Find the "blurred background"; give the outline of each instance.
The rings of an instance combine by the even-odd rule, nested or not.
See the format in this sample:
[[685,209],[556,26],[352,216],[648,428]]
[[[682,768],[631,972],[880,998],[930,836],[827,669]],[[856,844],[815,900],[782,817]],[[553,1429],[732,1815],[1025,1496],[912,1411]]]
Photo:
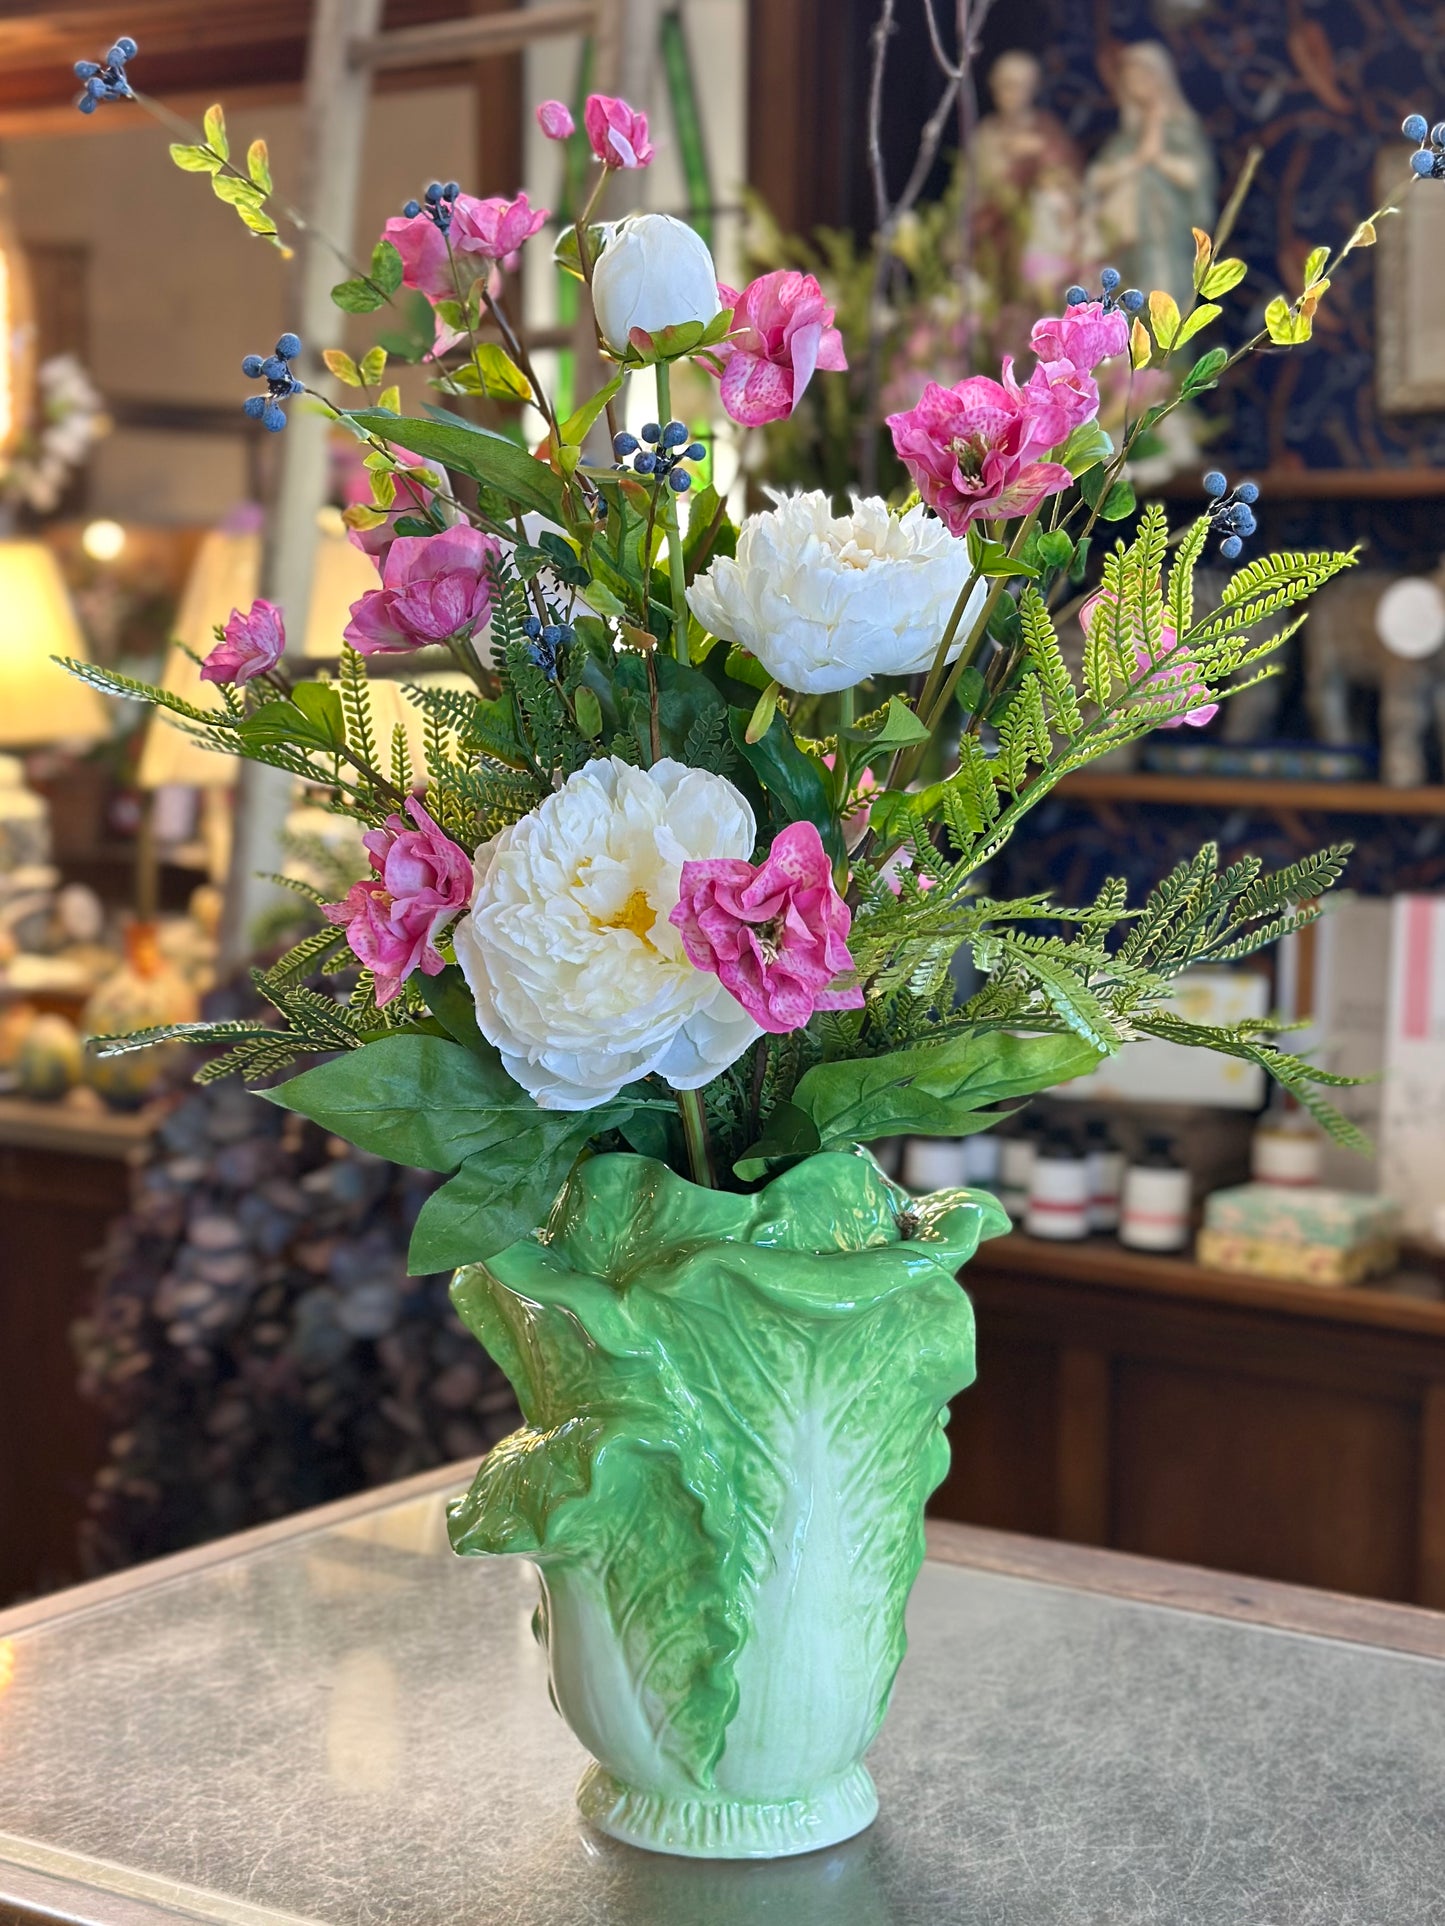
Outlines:
[[[259,590],[286,442],[243,417],[240,359],[296,323],[296,270],[167,158],[165,131],[134,107],[77,115],[71,63],[133,34],[136,85],[190,123],[222,97],[236,147],[264,134],[282,198],[306,195],[324,94],[316,76],[350,34],[345,4],[150,0],[127,8],[0,5],[0,1587],[0,1604],[484,1449],[516,1420],[507,1386],[449,1312],[445,1279],[405,1277],[406,1237],[432,1179],[363,1156],[229,1083],[197,1089],[175,1050],[97,1061],[84,1037],[251,1007],[245,963],[299,932],[276,899],[235,938],[236,770],[134,705],[103,703],[49,662],[70,653],[184,690],[215,625]],[[957,1407],[947,1515],[1377,1595],[1445,1606],[1445,470],[1445,197],[1412,195],[1329,293],[1306,348],[1255,356],[1223,387],[1181,410],[1134,464],[1136,492],[1190,515],[1211,467],[1259,482],[1259,548],[1363,545],[1363,568],[1324,594],[1278,678],[1202,731],[1161,732],[1131,761],[1067,780],[987,880],[995,895],[1050,887],[1072,902],[1117,874],[1139,895],[1205,838],[1282,863],[1330,842],[1354,843],[1346,893],[1315,928],[1241,972],[1200,972],[1180,994],[1209,1021],[1278,1007],[1327,1066],[1371,1079],[1343,1098],[1380,1147],[1371,1159],[1333,1150],[1249,1068],[1144,1044],[994,1138],[885,1147],[903,1182],[999,1188],[1020,1226],[968,1270],[981,1325],[981,1382]],[[386,0],[359,119],[358,248],[434,177],[483,195],[524,189],[564,226],[586,177],[586,152],[542,139],[530,107],[606,81],[649,113],[659,160],[613,193],[698,224],[730,283],[785,264],[816,272],[836,307],[851,365],[744,449],[683,374],[675,392],[737,507],[759,498],[758,476],[834,494],[900,488],[880,415],[1025,348],[1031,321],[1112,263],[1129,283],[1189,295],[1189,230],[1227,219],[1250,272],[1226,303],[1227,340],[1242,341],[1318,242],[1337,242],[1407,175],[1401,116],[1445,97],[1438,7],[1423,0],[1039,0],[1029,9],[953,0],[538,0],[534,7]],[[362,477],[338,442],[311,542],[304,649],[334,659],[349,604],[376,579],[339,519]],[[538,245],[515,297],[538,366],[566,396],[585,378],[566,290]],[[343,825],[296,797],[273,862],[339,895],[365,862]],[[329,346],[364,349],[371,324],[334,312]],[[488,422],[524,439],[537,423],[478,401]],[[406,404],[426,398],[420,370],[401,370]]]

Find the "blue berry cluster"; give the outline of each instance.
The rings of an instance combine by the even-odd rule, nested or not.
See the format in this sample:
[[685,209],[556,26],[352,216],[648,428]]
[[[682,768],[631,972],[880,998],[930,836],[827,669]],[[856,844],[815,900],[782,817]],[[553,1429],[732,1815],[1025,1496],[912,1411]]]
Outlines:
[[1242,553],[1243,539],[1256,533],[1257,523],[1252,507],[1259,497],[1258,485],[1252,481],[1239,482],[1231,492],[1226,476],[1214,469],[1203,476],[1203,488],[1212,501],[1208,513],[1213,529],[1222,536],[1219,552],[1224,559],[1233,561]]
[[651,421],[641,428],[641,440],[627,432],[616,434],[612,451],[621,465],[631,456],[634,473],[660,481],[664,479],[675,493],[684,494],[692,485],[693,476],[678,465],[684,461],[697,462],[705,458],[706,450],[703,444],[691,440],[691,432],[683,422],[674,420],[663,426]]
[[462,190],[455,180],[444,183],[432,181],[425,190],[423,200],[411,199],[404,204],[402,214],[409,219],[425,213],[443,235],[449,231],[453,215],[455,202]]
[[1412,154],[1410,163],[1413,174],[1422,179],[1445,179],[1445,120],[1429,127],[1423,114],[1413,113],[1402,122],[1402,134],[1417,144],[1417,151]]
[[557,622],[544,624],[539,617],[532,615],[523,620],[522,629],[529,642],[528,655],[549,680],[556,680],[560,670],[560,652],[575,642],[575,631],[571,623]]
[[244,413],[250,418],[261,421],[268,430],[275,432],[286,427],[286,415],[280,403],[303,390],[304,384],[294,374],[290,364],[302,351],[301,339],[293,332],[287,331],[280,336],[271,355],[265,357],[255,354],[247,354],[242,361],[242,372],[248,379],[265,379],[268,393],[248,396],[243,404]]
[[[1145,306],[1145,294],[1137,288],[1129,288],[1119,292],[1122,276],[1116,268],[1109,266],[1102,270],[1100,278],[1102,308],[1106,313],[1120,308],[1131,315],[1139,313]],[[1095,297],[1083,286],[1076,284],[1065,290],[1064,301],[1068,308],[1091,302]]]
[[128,36],[121,36],[108,51],[102,63],[82,59],[74,64],[74,74],[85,83],[76,104],[81,112],[88,115],[94,113],[101,101],[112,101],[132,98],[132,91],[125,70],[128,62],[138,51],[137,41]]

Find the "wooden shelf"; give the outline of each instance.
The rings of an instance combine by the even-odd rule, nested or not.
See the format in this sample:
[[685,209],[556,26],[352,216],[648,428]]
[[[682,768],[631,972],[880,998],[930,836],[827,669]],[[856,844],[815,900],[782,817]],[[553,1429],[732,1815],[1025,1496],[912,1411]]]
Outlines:
[[1144,771],[1082,772],[1062,779],[1054,793],[1066,799],[1103,802],[1138,802],[1226,809],[1251,805],[1266,809],[1313,810],[1333,813],[1430,816],[1445,815],[1445,785],[1394,789],[1380,783],[1162,774]]

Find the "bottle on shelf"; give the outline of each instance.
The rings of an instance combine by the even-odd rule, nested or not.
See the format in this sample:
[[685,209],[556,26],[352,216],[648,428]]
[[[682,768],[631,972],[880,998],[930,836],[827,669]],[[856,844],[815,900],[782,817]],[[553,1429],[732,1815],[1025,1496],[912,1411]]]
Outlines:
[[1093,1118],[1086,1125],[1087,1154],[1090,1193],[1089,1208],[1089,1227],[1091,1232],[1116,1232],[1119,1222],[1121,1193],[1126,1157],[1113,1141],[1108,1124],[1103,1118]]
[[1034,1136],[1022,1127],[999,1140],[998,1198],[1015,1223],[1023,1219],[1027,1207],[1037,1146]]
[[1323,1167],[1323,1136],[1307,1115],[1296,1109],[1272,1107],[1260,1120],[1251,1138],[1251,1175],[1255,1182],[1285,1187],[1306,1187],[1319,1185]]
[[964,1140],[948,1138],[911,1137],[905,1141],[902,1158],[902,1182],[907,1189],[921,1193],[962,1186],[965,1182]]
[[1060,1241],[1084,1239],[1089,1231],[1090,1201],[1089,1158],[1071,1131],[1058,1129],[1051,1131],[1038,1148],[1033,1161],[1024,1225],[1030,1236]]
[[1000,1183],[1002,1141],[993,1130],[975,1134],[963,1140],[964,1158],[964,1181],[969,1187],[982,1188],[997,1193]]
[[1126,1167],[1122,1188],[1119,1239],[1128,1248],[1156,1252],[1174,1252],[1186,1247],[1190,1238],[1191,1175],[1173,1156],[1168,1137],[1153,1134],[1146,1139],[1144,1152]]

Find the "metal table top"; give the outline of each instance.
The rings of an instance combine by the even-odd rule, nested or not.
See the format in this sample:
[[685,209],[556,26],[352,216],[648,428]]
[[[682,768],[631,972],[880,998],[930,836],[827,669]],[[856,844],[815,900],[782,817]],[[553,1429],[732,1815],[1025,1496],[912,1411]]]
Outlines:
[[189,1919],[253,1926],[300,1920],[335,1926],[1147,1926],[1439,1926],[1445,1919],[1445,1619],[945,1526],[911,1601],[910,1646],[886,1726],[870,1757],[883,1811],[870,1831],[837,1849],[770,1864],[707,1864],[650,1856],[585,1832],[570,1806],[584,1754],[547,1702],[543,1661],[530,1632],[535,1577],[520,1561],[456,1560],[445,1547],[441,1498],[464,1480],[457,1468],[0,1615],[0,1913],[130,1926]]

